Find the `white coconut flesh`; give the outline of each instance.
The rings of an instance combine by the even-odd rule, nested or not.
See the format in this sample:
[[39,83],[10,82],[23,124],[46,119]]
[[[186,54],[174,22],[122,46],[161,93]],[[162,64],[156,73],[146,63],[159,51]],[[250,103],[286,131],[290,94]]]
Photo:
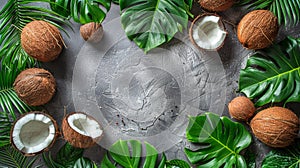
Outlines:
[[97,138],[101,136],[103,132],[100,125],[99,126],[98,122],[84,114],[79,113],[75,113],[75,114],[69,116],[67,120],[71,128],[78,133],[92,138]]
[[49,146],[55,137],[56,132],[54,124],[51,120],[51,119],[46,116],[42,114],[38,114],[32,113],[27,115],[26,115],[18,120],[14,126],[13,131],[13,142],[17,149],[25,153],[36,153],[41,151]]
[[200,18],[199,18],[193,27],[193,31],[192,35],[195,42],[199,47],[206,49],[216,49],[222,45],[227,33],[219,26],[220,17],[214,16],[204,16]]

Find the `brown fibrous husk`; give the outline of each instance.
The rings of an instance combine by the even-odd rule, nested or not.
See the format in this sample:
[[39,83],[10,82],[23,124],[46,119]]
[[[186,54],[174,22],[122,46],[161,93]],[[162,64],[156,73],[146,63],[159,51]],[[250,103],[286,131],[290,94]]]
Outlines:
[[[80,114],[80,113],[85,115],[89,118],[93,120],[97,121],[96,119],[91,116],[86,114],[82,112],[72,112],[65,116],[62,122],[62,132],[65,140],[69,142],[72,146],[79,148],[88,148],[93,146],[102,139],[103,133],[100,137],[94,138],[84,135],[81,134],[72,129],[69,123],[68,122],[68,117],[75,114]],[[101,125],[97,122],[99,125],[99,126]]]
[[58,28],[51,24],[47,22],[43,21],[37,21],[37,20],[29,23],[22,29],[21,38],[21,43],[22,47],[27,54],[41,62],[47,62],[52,61],[58,57],[61,52],[63,48],[63,41],[62,37]]
[[84,40],[86,41],[95,42],[95,43],[100,41],[102,38],[104,33],[102,25],[99,23],[92,22],[90,23],[85,24],[80,27],[80,33]]
[[13,85],[15,91],[19,98],[27,104],[31,106],[38,106],[43,105],[49,102],[55,94],[56,84],[55,80],[53,76],[49,71],[39,68],[31,68],[23,71],[19,74],[15,80]]
[[235,1],[233,0],[200,0],[198,1],[201,7],[209,11],[217,12],[222,11],[224,11],[228,9],[233,5]]
[[250,49],[260,49],[265,48],[271,45],[276,38],[279,28],[277,17],[271,12],[267,10],[255,10],[245,15],[241,20],[238,25],[237,31],[237,35],[239,40],[244,47]]
[[232,118],[242,121],[248,121],[254,114],[256,109],[252,101],[248,98],[243,96],[241,96],[234,98],[228,105],[229,113]]
[[296,114],[291,111],[291,110],[281,107],[272,107],[261,111],[252,119],[250,124],[252,131],[257,138],[268,146],[280,148],[288,146],[293,143],[295,138],[297,137],[299,129],[299,119]]
[[[53,118],[53,117],[43,112],[39,111],[33,111],[29,112],[20,116],[13,124],[11,128],[10,137],[10,141],[13,147],[25,156],[35,156],[41,153],[49,151],[50,149],[54,144],[58,136],[60,136],[60,134],[57,123]],[[50,119],[53,124],[55,129],[55,133],[54,137],[52,141],[48,146],[48,147],[43,149],[43,150],[33,153],[26,153],[22,151],[19,150],[14,143],[12,139],[13,139],[12,137],[14,129],[15,124],[23,117],[32,113],[37,114],[41,114],[45,116]]]

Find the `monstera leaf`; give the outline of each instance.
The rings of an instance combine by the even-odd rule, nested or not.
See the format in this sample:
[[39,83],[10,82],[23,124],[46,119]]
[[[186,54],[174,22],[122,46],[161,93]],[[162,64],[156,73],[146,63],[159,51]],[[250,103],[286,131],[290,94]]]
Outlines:
[[120,8],[122,13],[121,16],[121,21],[127,35],[130,40],[132,40],[141,48],[146,52],[158,46],[171,40],[176,33],[187,27],[189,14],[191,15],[189,11],[192,6],[192,0],[119,0]]
[[[137,168],[141,167],[154,168],[164,168],[166,160],[164,153],[161,160],[159,164],[157,164],[158,153],[156,149],[151,145],[145,142],[146,155],[145,158],[144,162],[142,163],[141,159],[142,151],[142,143],[136,140],[130,140],[128,141],[120,140],[113,145],[112,145],[107,155],[104,156],[104,158],[101,163],[101,168],[116,168],[118,164],[120,166],[121,166],[125,168]],[[108,158],[111,157],[113,161],[112,161]]]
[[101,23],[104,19],[106,17],[106,13],[110,10],[111,1],[109,0],[51,0],[50,6],[51,5],[52,10],[66,17],[71,16],[75,22],[82,23],[80,24],[85,24],[90,22],[94,22]]
[[246,94],[249,98],[253,99],[257,99],[256,106],[261,106],[271,102],[300,102],[300,55],[299,40],[293,39],[292,37],[288,37],[283,41],[278,44],[273,45],[272,47],[257,52],[248,59],[247,63],[246,68],[241,70],[240,73],[239,87],[240,91]]
[[190,117],[190,119],[186,134],[187,138],[190,142],[194,143],[200,146],[198,150],[193,150],[186,148],[185,153],[192,164],[198,164],[198,168],[209,168],[213,167],[215,168],[222,167],[226,168],[239,167],[247,167],[246,161],[239,153],[250,145],[251,141],[251,135],[245,128],[242,124],[235,122],[231,121],[228,117],[219,117],[218,115],[211,113],[206,113],[196,117]]
[[298,138],[298,142],[294,145],[288,148],[280,150],[279,149],[275,150],[272,150],[264,159],[262,164],[262,168],[300,168],[300,142]]

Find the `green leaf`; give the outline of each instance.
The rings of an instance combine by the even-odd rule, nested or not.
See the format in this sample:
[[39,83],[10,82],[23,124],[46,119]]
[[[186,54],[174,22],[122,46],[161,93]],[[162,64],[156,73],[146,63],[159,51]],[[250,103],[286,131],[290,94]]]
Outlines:
[[300,143],[299,138],[294,145],[289,147],[289,148],[273,150],[265,157],[262,164],[262,168],[300,168]]
[[145,159],[143,164],[141,160],[142,150],[142,143],[136,140],[130,140],[128,141],[120,140],[111,146],[111,147],[109,151],[104,157],[104,158],[101,163],[101,168],[113,168],[118,166],[116,165],[119,165],[125,168],[139,168],[139,165],[143,165],[143,167],[152,168],[163,168],[166,162],[165,155],[163,155],[159,165],[157,165],[157,161],[158,155],[157,150],[151,145],[145,142],[146,154]]
[[186,162],[184,160],[174,159],[175,160],[167,161],[166,164],[166,168],[191,168],[191,166]]
[[69,17],[71,15],[70,8],[70,2],[72,1],[68,0],[51,0],[51,1],[50,5],[52,10],[66,17]]
[[1,112],[0,113],[0,147],[2,147],[10,144],[10,133],[12,124],[12,120],[9,117],[7,113]]
[[19,151],[15,150],[12,146],[8,145],[9,146],[1,147],[0,150],[0,167],[18,168],[29,168],[33,167],[34,162],[36,161],[36,157],[26,157],[22,155]]
[[97,168],[96,164],[89,159],[84,157],[82,157],[78,159],[75,163],[73,167],[74,168]]
[[188,20],[189,15],[191,15],[190,10],[192,6],[192,0],[121,0],[119,1],[121,12],[121,21],[126,34],[130,40],[132,40],[141,48],[146,52],[163,44],[171,40],[177,32],[181,32],[183,28],[187,28]]
[[256,154],[250,150],[248,148],[245,152],[245,155],[244,156],[247,164],[247,168],[256,168]]
[[84,155],[83,154],[84,149],[78,148],[73,147],[73,146],[68,143],[66,143],[59,151],[56,156],[56,163],[57,163],[64,166],[66,168],[73,167],[74,163],[80,158]]
[[195,143],[200,146],[201,149],[193,150],[186,148],[185,153],[190,162],[194,164],[198,164],[200,168],[209,168],[213,167],[215,168],[222,167],[226,168],[237,167],[246,167],[246,163],[244,158],[239,153],[250,145],[251,141],[251,135],[245,128],[242,124],[235,122],[231,121],[228,117],[219,117],[218,115],[211,113],[206,113],[196,117],[190,117],[190,119],[186,134],[188,141]]
[[257,99],[256,106],[261,106],[271,102],[300,102],[300,54],[299,41],[290,37],[289,37],[279,43],[268,48],[257,52],[248,59],[247,63],[246,68],[240,71],[239,87],[240,91],[246,94],[246,96],[252,99]]
[[32,67],[37,64],[36,60],[28,56],[28,54],[22,49],[20,39],[21,31],[24,26],[28,23],[34,20],[44,20],[54,25],[62,30],[66,32],[62,27],[60,23],[64,23],[68,25],[63,16],[56,13],[46,8],[40,6],[36,6],[32,3],[39,3],[46,4],[50,2],[50,0],[8,0],[4,7],[0,11],[0,47],[1,45],[0,54],[0,61],[3,66],[11,67],[11,65],[16,63],[18,65],[26,64],[27,67]]
[[239,3],[239,5],[246,5],[250,4],[249,7],[249,8],[258,9],[266,9],[272,11],[274,14],[278,19],[279,24],[284,24],[285,26],[292,25],[292,24],[295,25],[300,22],[300,0],[255,0],[257,1],[244,0]]

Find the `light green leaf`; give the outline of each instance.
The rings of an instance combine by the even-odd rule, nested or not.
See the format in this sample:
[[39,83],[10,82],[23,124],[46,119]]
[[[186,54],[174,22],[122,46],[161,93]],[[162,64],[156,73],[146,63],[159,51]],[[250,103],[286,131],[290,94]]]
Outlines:
[[97,168],[96,164],[89,159],[84,157],[82,157],[78,159],[75,163],[73,167],[74,168]]
[[[151,145],[145,142],[146,154],[144,162],[142,163],[141,159],[142,151],[142,143],[136,140],[130,140],[128,141],[120,140],[111,146],[111,147],[107,155],[104,156],[104,158],[101,163],[101,168],[113,168],[118,166],[116,165],[119,165],[125,168],[139,168],[141,164],[142,166],[146,168],[163,168],[166,162],[165,155],[163,155],[159,165],[157,165],[157,161],[158,155],[157,150]],[[110,159],[111,157],[112,161]]]
[[22,155],[19,151],[15,150],[12,146],[8,145],[9,146],[1,147],[0,150],[0,167],[18,168],[29,168],[33,167],[34,162],[36,161],[36,157],[27,157]]
[[196,117],[190,117],[190,119],[186,134],[188,141],[195,143],[200,146],[200,149],[194,150],[189,149],[185,148],[185,153],[190,162],[194,164],[198,164],[198,168],[209,168],[213,167],[215,168],[222,167],[226,168],[239,167],[246,167],[246,163],[244,157],[239,154],[241,151],[249,146],[251,142],[251,135],[245,128],[242,124],[235,122],[231,121],[228,117],[219,117],[218,115],[211,113],[206,113]]
[[299,41],[290,37],[288,37],[283,41],[268,48],[257,52],[248,59],[247,63],[246,68],[240,71],[239,87],[240,91],[246,94],[246,96],[252,99],[257,99],[256,106],[261,106],[271,102],[300,102],[300,54]]
[[294,145],[287,148],[283,149],[272,150],[264,159],[262,164],[262,168],[300,168],[300,143],[299,138]]
[[146,52],[163,44],[171,40],[177,32],[181,31],[182,27],[187,29],[188,19],[189,15],[191,15],[189,10],[191,9],[193,0],[121,0],[119,1],[121,12],[121,21],[126,34],[130,40],[132,40],[141,48]]

